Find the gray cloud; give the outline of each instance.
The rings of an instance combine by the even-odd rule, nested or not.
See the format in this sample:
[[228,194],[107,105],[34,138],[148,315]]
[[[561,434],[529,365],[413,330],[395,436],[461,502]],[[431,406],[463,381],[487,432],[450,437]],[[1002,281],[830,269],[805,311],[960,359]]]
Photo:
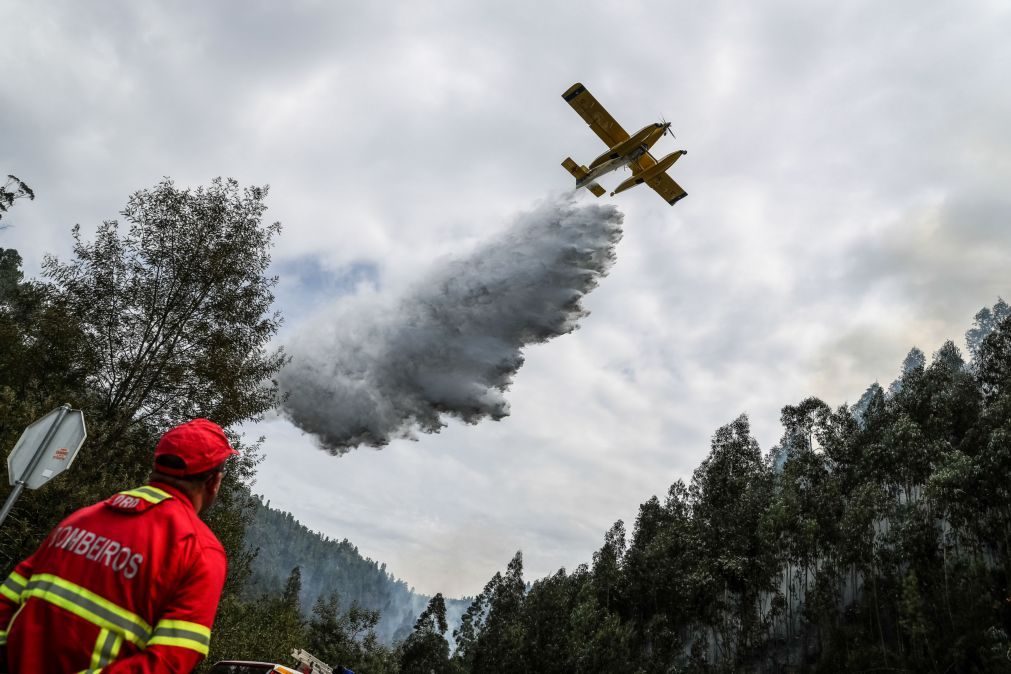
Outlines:
[[[559,97],[573,81],[583,81],[622,124],[636,129],[664,114],[679,136],[659,150],[689,149],[673,173],[690,195],[672,209],[645,190],[617,198],[628,224],[607,280],[583,299],[592,316],[565,338],[527,347],[509,393],[510,418],[474,426],[451,422],[441,433],[333,460],[287,422],[274,420],[250,431],[269,435],[260,486],[269,498],[316,528],[352,541],[426,592],[473,593],[521,547],[531,577],[587,560],[614,519],[633,520],[637,504],[690,472],[705,455],[712,430],[746,410],[763,447],[779,440],[779,406],[816,394],[832,404],[855,400],[872,380],[890,381],[913,343],[929,354],[948,338],[959,340],[978,309],[1008,295],[1007,185],[1011,179],[1011,89],[1005,85],[1011,54],[1011,13],[1003,3],[778,1],[755,3],[584,2],[580,4],[439,2],[387,5],[338,2],[7,2],[0,34],[8,59],[0,100],[0,160],[37,190],[38,198],[11,211],[0,245],[19,248],[31,275],[46,251],[66,256],[72,223],[88,229],[119,211],[129,193],[170,174],[180,185],[198,185],[220,174],[271,187],[269,216],[285,224],[274,256],[286,337],[302,331],[303,317],[342,293],[350,305],[412,296],[422,260],[459,259],[506,226],[519,206],[572,181],[558,164],[565,155],[587,162],[603,147]],[[461,556],[461,544],[477,529],[491,533]]]

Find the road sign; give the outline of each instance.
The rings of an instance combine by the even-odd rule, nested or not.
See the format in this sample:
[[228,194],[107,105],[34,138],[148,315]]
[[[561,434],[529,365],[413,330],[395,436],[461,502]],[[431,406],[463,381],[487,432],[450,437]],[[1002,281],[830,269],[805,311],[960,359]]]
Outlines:
[[4,520],[24,488],[37,489],[68,468],[72,464],[86,437],[86,431],[82,412],[63,405],[28,426],[9,455],[7,461],[10,484],[14,487],[0,511],[0,524]]
[[56,409],[28,426],[8,457],[8,469],[10,484],[14,485],[19,481],[23,481],[27,489],[37,489],[66,469],[72,464],[86,437],[86,431],[83,414],[80,410],[73,410],[65,405]]

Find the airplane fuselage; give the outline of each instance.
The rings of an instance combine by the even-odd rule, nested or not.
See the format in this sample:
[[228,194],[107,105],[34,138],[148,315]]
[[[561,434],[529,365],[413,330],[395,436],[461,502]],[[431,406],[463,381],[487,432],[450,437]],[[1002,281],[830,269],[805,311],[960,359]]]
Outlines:
[[596,178],[618,169],[636,160],[648,151],[664,134],[669,125],[658,123],[654,123],[644,127],[624,141],[610,148],[589,164],[587,175],[577,181],[577,189],[593,182]]

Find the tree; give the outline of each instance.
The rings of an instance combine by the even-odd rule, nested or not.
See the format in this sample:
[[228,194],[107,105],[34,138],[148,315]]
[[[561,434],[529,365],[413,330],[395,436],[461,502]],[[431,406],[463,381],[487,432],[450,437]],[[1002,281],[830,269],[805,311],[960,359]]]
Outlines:
[[293,648],[304,647],[306,639],[306,624],[300,610],[301,573],[299,567],[291,569],[282,591],[261,595],[249,601],[243,601],[234,593],[223,598],[215,622],[210,656],[206,665],[218,659],[237,659],[279,661],[286,660]]
[[34,191],[26,184],[14,175],[8,174],[6,183],[0,187],[0,219],[13,205],[15,200],[23,198],[34,200],[35,196]]
[[851,409],[851,413],[858,423],[863,424],[865,419],[869,413],[873,413],[874,409],[883,405],[884,399],[884,392],[879,383],[875,382],[868,387]]
[[977,354],[975,363],[976,375],[986,404],[992,405],[1003,396],[1011,395],[1011,316],[1007,316],[996,329],[987,336]]
[[275,599],[262,602],[272,607],[270,613],[272,617],[271,622],[269,644],[269,652],[275,654],[274,658],[287,657],[292,648],[299,647],[304,642],[305,628],[305,622],[302,616],[300,600],[301,590],[301,570],[297,565],[291,571],[280,596]]
[[[255,418],[271,407],[277,392],[270,380],[284,362],[284,353],[267,349],[281,318],[270,311],[271,289],[277,280],[267,277],[270,245],[280,226],[262,224],[266,189],[240,189],[234,181],[215,181],[209,188],[179,190],[168,180],[132,196],[123,212],[131,227],[121,236],[114,221],[103,224],[94,243],[84,243],[76,230],[75,257],[65,264],[47,257],[42,280],[24,281],[16,251],[0,250],[0,440],[8,449],[26,425],[65,401],[84,410],[90,437],[73,467],[39,491],[24,494],[0,532],[0,557],[7,568],[32,552],[46,533],[70,511],[145,481],[151,466],[151,450],[162,431],[186,418],[207,415],[226,427]],[[244,549],[244,531],[253,507],[247,488],[259,459],[257,445],[248,446],[235,436],[231,440],[243,453],[229,468],[217,503],[206,519],[226,548],[230,564],[211,653],[253,657],[275,642],[274,601],[243,601],[238,595],[249,573],[250,553]]]
[[278,389],[271,379],[286,361],[282,350],[266,350],[280,323],[280,315],[270,311],[276,277],[266,277],[272,240],[280,232],[280,224],[262,225],[267,188],[254,187],[241,190],[236,181],[215,179],[209,187],[181,190],[168,178],[151,189],[132,194],[122,214],[130,226],[121,234],[117,220],[103,222],[93,243],[82,241],[79,226],[74,228],[75,260],[66,264],[49,255],[42,268],[76,314],[81,316],[91,347],[101,363],[88,382],[98,396],[100,418],[110,422],[103,440],[116,439],[128,426],[136,424],[162,429],[177,421],[206,415],[225,427],[258,418],[275,404]]
[[23,273],[21,269],[22,261],[21,257],[15,249],[4,249],[0,248],[0,302],[9,301],[13,294],[21,283],[23,278]]
[[444,636],[448,628],[446,620],[446,608],[443,596],[440,592],[432,598],[425,610],[417,619],[412,633],[401,646],[399,656],[400,670],[402,674],[440,674],[451,671],[449,656],[449,645]]
[[348,616],[342,613],[338,594],[334,593],[327,598],[319,597],[313,606],[312,615],[309,624],[307,649],[317,657],[333,665],[342,664],[351,664],[356,655],[357,650]]
[[923,373],[926,363],[926,358],[922,350],[914,346],[908,353],[904,360],[901,368],[900,377],[889,385],[889,394],[894,396],[902,390],[903,386],[907,379]]
[[750,425],[746,415],[741,415],[733,422],[717,430],[713,437],[711,452],[694,473],[690,487],[696,538],[705,561],[700,572],[706,580],[703,590],[711,600],[700,622],[712,629],[715,647],[727,663],[736,663],[753,648],[763,628],[758,599],[761,592],[772,589],[774,566],[771,547],[764,543],[762,527],[763,515],[771,499],[771,480],[757,443],[750,434]]
[[441,593],[437,593],[430,601],[424,612],[418,618],[414,626],[415,631],[423,630],[433,632],[442,635],[447,631],[448,627],[446,619],[446,608],[444,599]]
[[300,567],[296,566],[291,571],[285,585],[281,598],[282,605],[289,608],[299,609],[300,597],[302,585],[301,578],[301,571]]
[[[267,277],[270,247],[281,226],[262,224],[266,188],[240,189],[235,180],[215,180],[209,187],[181,191],[168,179],[131,197],[122,213],[131,226],[121,236],[116,220],[103,223],[93,244],[84,242],[75,226],[75,258],[65,264],[49,256],[42,267],[49,281],[20,283],[17,310],[2,317],[13,321],[9,367],[0,382],[12,392],[0,419],[22,428],[57,404],[68,402],[84,410],[90,438],[73,467],[39,497],[31,493],[19,501],[18,509],[28,514],[13,546],[2,551],[18,558],[29,554],[46,532],[69,511],[144,481],[150,468],[151,450],[159,435],[180,420],[207,416],[225,427],[258,418],[275,404],[277,389],[271,380],[287,359],[280,349],[268,350],[268,343],[278,328],[281,316],[269,310],[276,278]],[[241,532],[250,510],[248,495],[239,488],[251,479],[259,456],[255,446],[245,449],[226,479],[215,521],[236,529],[232,534],[217,528],[230,556],[241,555]],[[49,392],[45,400],[24,408],[25,389]],[[233,505],[240,510],[227,518],[222,511]],[[53,379],[62,379],[67,385],[51,386]]]
[[977,353],[976,376],[982,397],[982,408],[979,419],[976,443],[963,443],[966,457],[948,479],[956,484],[946,493],[956,498],[950,505],[964,525],[975,531],[977,540],[1000,562],[994,571],[993,586],[993,602],[1000,607],[1000,616],[1006,640],[1011,633],[1011,593],[1008,589],[1011,584],[1011,491],[1007,478],[1011,471],[1011,316],[1006,316],[984,340]]
[[597,602],[607,611],[611,611],[615,602],[619,597],[621,589],[621,577],[622,563],[626,547],[626,535],[623,521],[618,520],[605,535],[604,544],[600,550],[594,553],[592,571],[597,594]]
[[460,627],[452,633],[457,646],[452,659],[458,666],[466,671],[471,670],[479,646],[479,642],[485,628],[492,596],[502,582],[502,575],[497,571],[485,586],[480,594],[476,596],[462,617]]
[[576,670],[574,653],[578,650],[577,638],[573,635],[571,622],[580,590],[588,575],[584,564],[569,577],[563,569],[546,578],[535,581],[524,601],[523,617],[525,638],[524,643],[524,662],[536,663],[536,671],[548,674],[565,674]]
[[472,672],[499,672],[514,669],[525,670],[523,660],[523,637],[522,612],[525,593],[525,585],[522,577],[523,567],[522,551],[517,551],[499,582],[495,584],[488,601],[487,617],[477,647],[473,662]]
[[[0,255],[0,371],[0,446],[9,452],[27,425],[65,402],[83,403],[88,399],[87,377],[95,365],[78,317],[52,288],[44,284],[22,281],[21,259],[15,250],[1,250]],[[7,570],[33,551],[41,539],[75,502],[75,492],[81,484],[76,467],[55,479],[42,490],[25,492],[0,530],[0,563]],[[6,479],[0,483],[0,499],[5,498],[9,488]]]
[[1011,307],[1001,298],[991,308],[984,307],[975,315],[973,324],[965,335],[966,343],[973,360],[977,357],[984,339],[1000,325],[1002,321],[1011,316]]

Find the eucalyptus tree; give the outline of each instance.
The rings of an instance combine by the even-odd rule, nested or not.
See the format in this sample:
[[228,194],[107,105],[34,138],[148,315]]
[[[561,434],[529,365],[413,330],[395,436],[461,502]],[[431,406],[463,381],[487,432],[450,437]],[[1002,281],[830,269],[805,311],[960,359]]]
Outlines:
[[346,611],[342,609],[340,599],[335,592],[325,598],[320,596],[314,604],[311,616],[307,624],[303,646],[317,657],[333,666],[345,666],[358,671],[371,662],[368,672],[392,666],[393,657],[379,642],[374,630],[379,621],[379,611],[364,608],[356,602],[351,602]]
[[[29,186],[16,176],[8,174],[5,183],[0,186],[0,219],[14,204],[15,200],[26,198],[29,200],[34,200],[35,196],[34,192]],[[5,228],[0,225],[0,229]]]
[[465,671],[471,671],[479,648],[479,642],[484,632],[492,598],[503,579],[501,572],[496,572],[468,607],[461,619],[461,624],[453,633],[456,649],[453,655],[453,661],[457,666]]
[[578,645],[573,630],[572,619],[575,613],[581,587],[587,575],[586,565],[582,565],[570,577],[563,568],[549,576],[535,581],[526,596],[523,610],[524,662],[536,663],[536,670],[545,674],[566,674],[573,671]]
[[975,315],[973,324],[965,335],[968,350],[974,361],[978,355],[984,339],[990,334],[1007,318],[1011,315],[1011,306],[1000,297],[997,302],[990,308],[984,307]]
[[430,601],[415,623],[413,631],[398,649],[399,670],[403,674],[442,674],[453,671],[449,658],[449,645],[444,636],[448,628],[446,618],[446,606],[442,594],[438,593]]
[[605,534],[604,543],[600,550],[593,554],[592,576],[598,602],[603,608],[605,612],[615,611],[620,612],[619,604],[623,588],[622,564],[626,548],[626,535],[623,521],[619,520]]
[[513,668],[524,670],[524,644],[525,638],[522,614],[526,589],[523,579],[523,561],[522,552],[518,551],[509,563],[506,569],[492,589],[488,598],[486,619],[475,649],[471,671],[477,673],[506,671]]
[[771,500],[771,475],[763,460],[757,443],[751,435],[747,417],[742,415],[733,422],[717,430],[712,439],[711,452],[694,473],[689,490],[692,503],[693,527],[702,566],[695,572],[702,581],[700,590],[710,601],[698,621],[709,629],[712,636],[711,648],[716,657],[731,665],[739,663],[763,640],[766,627],[759,600],[762,593],[773,590],[776,567],[773,551],[762,535],[764,513]]

